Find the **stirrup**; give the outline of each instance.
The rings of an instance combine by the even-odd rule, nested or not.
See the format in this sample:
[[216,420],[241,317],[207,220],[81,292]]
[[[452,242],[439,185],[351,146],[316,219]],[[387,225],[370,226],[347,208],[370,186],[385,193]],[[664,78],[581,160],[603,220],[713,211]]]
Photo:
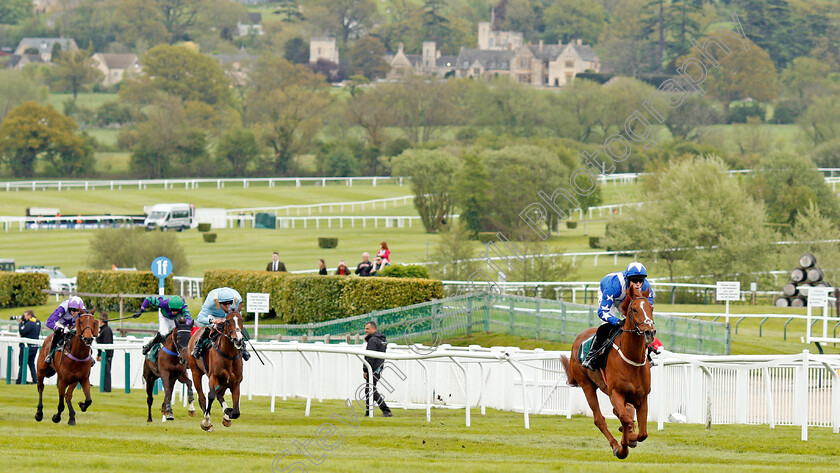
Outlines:
[[142,349],[142,354],[146,356],[154,345],[154,343],[150,343],[145,345],[144,345]]

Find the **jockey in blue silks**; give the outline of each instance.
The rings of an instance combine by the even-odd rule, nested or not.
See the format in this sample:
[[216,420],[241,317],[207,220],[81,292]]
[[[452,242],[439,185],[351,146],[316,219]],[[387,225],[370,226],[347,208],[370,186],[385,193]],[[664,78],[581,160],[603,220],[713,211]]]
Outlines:
[[[236,310],[242,301],[242,297],[239,292],[231,288],[225,287],[212,289],[207,295],[205,300],[196,318],[195,323],[197,327],[206,327],[212,324],[223,323],[227,314]],[[192,355],[195,358],[200,358],[203,354],[203,342],[209,338],[210,333],[210,329],[203,329],[199,339],[196,343]],[[251,357],[243,343],[241,352],[243,360],[247,361]]]
[[[605,275],[600,283],[598,295],[599,302],[598,313],[599,318],[608,324],[619,326],[623,324],[623,316],[620,312],[620,306],[627,297],[629,288],[633,286],[638,292],[650,291],[648,299],[652,307],[654,303],[654,294],[650,284],[646,279],[647,275],[646,267],[638,262],[631,262],[624,271],[615,272]],[[599,330],[596,335],[586,359],[582,361],[582,366],[588,369],[597,369],[594,365],[595,360],[603,353],[602,346],[606,341],[601,338],[604,331]],[[653,348],[656,352],[661,345],[657,339],[653,344]]]

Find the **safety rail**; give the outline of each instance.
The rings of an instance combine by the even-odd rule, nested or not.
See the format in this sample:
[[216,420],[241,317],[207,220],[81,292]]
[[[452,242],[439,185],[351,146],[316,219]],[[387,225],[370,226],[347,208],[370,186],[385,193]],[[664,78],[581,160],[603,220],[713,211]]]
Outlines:
[[74,189],[82,189],[86,191],[106,188],[110,190],[120,190],[124,187],[129,188],[146,189],[150,187],[157,188],[162,186],[164,190],[182,187],[187,190],[198,189],[201,184],[215,184],[217,189],[225,188],[225,184],[238,184],[247,189],[253,184],[264,184],[273,189],[277,184],[294,183],[296,187],[300,187],[305,183],[325,186],[329,183],[343,183],[349,187],[353,186],[354,182],[369,182],[375,187],[378,183],[393,182],[402,187],[407,177],[393,176],[359,176],[357,177],[279,177],[257,178],[194,178],[150,179],[100,180],[50,180],[12,181],[0,182],[0,190],[11,191],[29,190],[38,191],[53,189],[60,191]]

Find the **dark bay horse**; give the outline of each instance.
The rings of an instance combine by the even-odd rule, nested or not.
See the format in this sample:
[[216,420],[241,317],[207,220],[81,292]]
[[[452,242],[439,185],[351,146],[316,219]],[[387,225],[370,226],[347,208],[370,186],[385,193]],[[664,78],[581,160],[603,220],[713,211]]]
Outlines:
[[158,353],[156,363],[147,358],[144,360],[143,375],[146,384],[148,411],[148,417],[147,422],[152,422],[151,410],[153,402],[153,391],[156,380],[161,379],[165,394],[161,409],[163,422],[174,420],[171,402],[176,381],[179,381],[187,386],[189,407],[188,412],[190,416],[195,416],[194,397],[192,383],[187,375],[186,352],[190,338],[191,328],[180,318],[174,330],[165,338]]
[[[621,333],[613,344],[613,349],[608,352],[606,367],[597,371],[583,368],[577,355],[582,343],[596,332],[597,328],[591,328],[578,335],[573,344],[571,361],[563,355],[561,359],[569,384],[583,388],[589,406],[593,412],[594,422],[609,442],[615,456],[623,460],[629,453],[628,447],[635,447],[637,443],[647,439],[648,394],[650,393],[650,366],[647,362],[647,346],[654,341],[655,331],[652,308],[648,299],[649,291],[635,291],[631,285],[628,295],[620,309],[626,316]],[[608,429],[605,419],[600,410],[597,395],[598,388],[608,395],[613,406],[613,411],[621,423],[622,438],[620,445]],[[634,415],[638,420],[639,427],[637,433]]]
[[[223,324],[212,324],[202,330],[212,330],[210,339],[213,346],[207,348],[201,359],[197,359],[192,356],[192,351],[201,334],[200,330],[196,332],[190,340],[189,349],[190,353],[188,360],[204,417],[201,426],[204,431],[213,431],[211,416],[211,408],[214,400],[218,399],[224,413],[223,420],[223,425],[228,428],[231,424],[231,419],[237,419],[240,415],[239,405],[240,393],[240,384],[243,378],[243,362],[240,351],[245,341],[242,333],[243,328],[241,306],[235,311],[228,313]],[[202,378],[206,373],[208,377],[209,385],[207,401],[203,392]],[[223,397],[226,390],[230,390],[233,402],[233,408],[228,407]]]
[[59,394],[59,402],[57,412],[52,418],[53,423],[60,423],[65,401],[69,412],[69,425],[75,425],[75,411],[72,404],[72,396],[77,384],[81,383],[85,397],[85,403],[79,402],[80,409],[85,412],[92,402],[90,392],[90,374],[92,363],[90,346],[99,333],[99,321],[95,319],[92,313],[83,313],[76,320],[74,332],[67,336],[63,349],[56,351],[51,365],[45,364],[45,359],[51,345],[52,338],[55,334],[49,335],[45,340],[40,351],[37,364],[37,384],[39,395],[39,401],[35,418],[39,423],[43,418],[43,402],[44,379],[58,373],[57,386]]

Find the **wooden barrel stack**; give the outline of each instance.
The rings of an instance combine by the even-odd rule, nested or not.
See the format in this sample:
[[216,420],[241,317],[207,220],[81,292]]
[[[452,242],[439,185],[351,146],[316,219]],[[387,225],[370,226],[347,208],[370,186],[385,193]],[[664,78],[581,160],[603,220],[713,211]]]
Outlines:
[[799,266],[793,269],[790,273],[790,279],[782,288],[782,296],[777,297],[774,304],[779,307],[803,307],[807,306],[807,300],[808,290],[812,287],[831,287],[831,284],[824,279],[824,273],[817,265],[816,259],[812,253],[805,253],[799,259]]

